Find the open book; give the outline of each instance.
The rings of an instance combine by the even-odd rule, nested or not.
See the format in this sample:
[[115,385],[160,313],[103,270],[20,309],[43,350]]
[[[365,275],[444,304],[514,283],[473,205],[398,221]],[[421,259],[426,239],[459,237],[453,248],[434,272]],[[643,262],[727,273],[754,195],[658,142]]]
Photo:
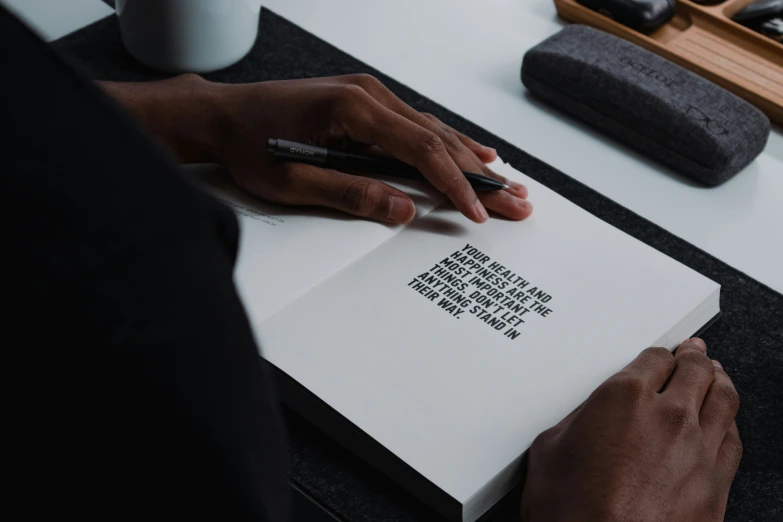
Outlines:
[[196,173],[213,193],[237,210],[242,231],[236,281],[264,355],[280,372],[281,395],[297,410],[454,521],[473,522],[519,483],[521,458],[536,436],[575,409],[600,383],[627,364],[644,348],[656,345],[672,349],[706,325],[719,313],[719,285],[607,224],[498,160],[491,167],[497,172],[527,185],[536,212],[522,223],[493,218],[481,225],[470,222],[447,204],[444,197],[423,185],[391,183],[412,195],[417,205],[417,218],[409,225],[393,227],[359,220],[328,211],[292,209],[265,204],[241,192],[225,173],[211,168]]

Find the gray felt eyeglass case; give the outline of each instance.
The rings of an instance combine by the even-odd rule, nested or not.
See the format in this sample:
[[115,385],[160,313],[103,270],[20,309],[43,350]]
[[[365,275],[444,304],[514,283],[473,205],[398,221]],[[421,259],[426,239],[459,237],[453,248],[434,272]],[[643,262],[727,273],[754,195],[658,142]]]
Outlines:
[[763,150],[770,132],[770,121],[760,110],[717,85],[643,48],[607,33],[583,25],[570,25],[528,51],[524,56],[521,75],[523,83],[533,95],[584,120],[605,133],[633,147],[677,171],[709,185],[723,183],[745,167]]

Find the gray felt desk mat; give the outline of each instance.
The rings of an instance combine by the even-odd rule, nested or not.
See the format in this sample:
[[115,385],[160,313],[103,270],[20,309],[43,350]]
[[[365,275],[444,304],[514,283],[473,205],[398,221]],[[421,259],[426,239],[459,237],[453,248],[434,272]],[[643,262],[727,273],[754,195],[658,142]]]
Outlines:
[[[712,357],[722,362],[743,399],[738,421],[745,453],[731,492],[726,520],[733,522],[783,521],[783,296],[637,215],[523,151],[445,109],[266,9],[262,14],[258,41],[249,55],[239,63],[227,69],[205,76],[213,80],[232,83],[324,76],[364,72],[374,74],[405,101],[420,111],[431,112],[448,124],[497,150],[502,159],[600,218],[714,280],[722,286],[721,298],[722,318],[704,334]],[[288,415],[292,479],[345,521],[435,521],[442,520],[424,505],[297,416]],[[138,64],[127,55],[120,40],[116,18],[111,16],[55,42],[54,46],[72,58],[93,79],[132,81],[157,79],[162,76]],[[783,241],[783,237],[769,237],[768,241]],[[520,84],[520,104],[525,102]]]

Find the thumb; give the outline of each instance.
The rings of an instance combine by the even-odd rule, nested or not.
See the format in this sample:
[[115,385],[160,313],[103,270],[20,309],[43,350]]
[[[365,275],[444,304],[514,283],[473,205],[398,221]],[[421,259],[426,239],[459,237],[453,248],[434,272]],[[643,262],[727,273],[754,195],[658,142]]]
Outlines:
[[412,200],[404,193],[378,180],[344,173],[311,165],[291,163],[287,165],[288,173],[287,202],[294,205],[313,205],[335,209],[359,217],[387,223],[399,224],[411,221],[415,216],[416,209]]

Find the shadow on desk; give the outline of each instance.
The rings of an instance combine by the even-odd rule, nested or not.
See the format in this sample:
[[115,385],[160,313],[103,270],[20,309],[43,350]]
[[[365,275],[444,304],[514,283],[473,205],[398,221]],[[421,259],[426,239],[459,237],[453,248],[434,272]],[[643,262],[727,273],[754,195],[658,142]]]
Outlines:
[[[290,478],[292,498],[291,522],[346,522],[353,520],[376,522],[391,520],[398,522],[448,522],[446,518],[424,503],[399,483],[389,478],[354,452],[361,445],[356,438],[347,446],[342,444],[284,404],[282,409],[289,438]],[[519,522],[522,487],[517,487],[480,518],[478,522]]]
[[295,482],[291,482],[291,511],[290,522],[340,522],[340,519],[324,506],[307,493]]
[[[306,492],[302,487],[295,482],[291,482],[291,511],[290,522],[345,522],[325,506]],[[478,522],[518,522],[520,515],[521,490],[508,495]]]

